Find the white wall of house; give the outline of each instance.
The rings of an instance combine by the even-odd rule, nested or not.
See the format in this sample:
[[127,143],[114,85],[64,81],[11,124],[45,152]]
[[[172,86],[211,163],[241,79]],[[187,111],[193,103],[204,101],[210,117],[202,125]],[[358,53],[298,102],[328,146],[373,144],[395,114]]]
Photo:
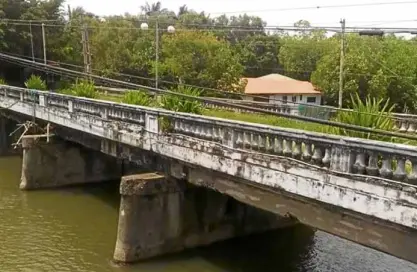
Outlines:
[[[287,95],[283,95],[279,94],[281,95],[270,95],[269,98],[269,103],[274,104],[282,104],[303,103],[320,105],[321,103],[321,98],[322,98],[321,94],[313,94],[293,95],[295,94]],[[287,103],[283,102],[287,100]]]

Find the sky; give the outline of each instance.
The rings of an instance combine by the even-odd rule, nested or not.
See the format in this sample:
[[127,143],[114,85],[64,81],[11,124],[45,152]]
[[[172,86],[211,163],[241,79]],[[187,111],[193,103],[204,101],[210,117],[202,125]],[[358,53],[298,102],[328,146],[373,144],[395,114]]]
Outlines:
[[[345,17],[347,26],[385,27],[404,27],[417,28],[417,1],[383,0],[296,0],[289,1],[268,0],[166,0],[161,2],[163,7],[177,12],[179,7],[185,4],[191,9],[199,12],[204,11],[214,17],[225,13],[230,16],[245,12],[248,14],[259,16],[271,26],[279,25],[284,26],[291,25],[295,22],[301,19],[307,20],[311,22],[313,26],[340,26],[340,19]],[[67,0],[67,4],[74,8],[81,5],[85,9],[98,15],[118,15],[126,13],[135,14],[140,13],[140,6],[145,4],[147,1],[136,0]],[[360,4],[375,3],[375,6],[348,7],[338,8],[323,8],[327,6]],[[305,10],[282,10],[285,9],[301,7],[318,7],[324,7]],[[384,5],[380,3],[394,2],[398,3],[394,5]],[[401,4],[398,2],[411,2],[413,3]],[[157,1],[148,1],[150,4]]]

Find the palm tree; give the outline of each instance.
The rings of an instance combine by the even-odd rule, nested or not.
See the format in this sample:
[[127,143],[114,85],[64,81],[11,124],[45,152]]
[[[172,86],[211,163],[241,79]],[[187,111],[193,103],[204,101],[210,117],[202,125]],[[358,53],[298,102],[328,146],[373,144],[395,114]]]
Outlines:
[[180,16],[185,14],[189,12],[187,5],[184,5],[180,7],[178,13],[178,15],[176,16],[180,17]]
[[168,10],[164,8],[162,8],[162,5],[160,1],[158,1],[158,2],[150,4],[147,1],[145,5],[141,6],[141,11],[147,15],[157,14],[166,13]]

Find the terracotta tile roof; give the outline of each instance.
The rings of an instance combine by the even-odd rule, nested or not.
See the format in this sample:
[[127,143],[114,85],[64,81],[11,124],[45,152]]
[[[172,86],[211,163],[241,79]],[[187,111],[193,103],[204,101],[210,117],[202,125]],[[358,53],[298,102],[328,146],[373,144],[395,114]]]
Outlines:
[[277,74],[272,74],[257,78],[245,78],[248,82],[245,89],[245,94],[321,94],[321,92],[315,90],[314,86],[309,82],[296,80],[288,77]]

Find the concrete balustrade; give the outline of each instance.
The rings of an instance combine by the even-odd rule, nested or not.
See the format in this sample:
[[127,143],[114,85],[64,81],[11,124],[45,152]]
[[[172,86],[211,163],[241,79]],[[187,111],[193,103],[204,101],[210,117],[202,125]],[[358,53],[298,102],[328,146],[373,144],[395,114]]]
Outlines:
[[[174,133],[181,134],[204,140],[213,141],[234,148],[273,155],[293,158],[311,164],[342,172],[365,175],[417,184],[417,153],[414,147],[398,144],[330,135],[242,122],[226,120],[181,113],[174,113],[160,109],[148,108],[80,98],[53,93],[30,90],[8,86],[0,88],[0,96],[7,97],[11,99],[20,99],[23,93],[24,102],[32,103],[52,109],[64,109],[71,113],[82,113],[113,121],[126,122],[132,125],[131,130],[135,126],[144,127],[150,131],[155,132],[160,130],[157,124],[158,117],[163,117],[170,122]],[[416,127],[410,120],[408,124],[402,121],[400,131],[411,132]]]

